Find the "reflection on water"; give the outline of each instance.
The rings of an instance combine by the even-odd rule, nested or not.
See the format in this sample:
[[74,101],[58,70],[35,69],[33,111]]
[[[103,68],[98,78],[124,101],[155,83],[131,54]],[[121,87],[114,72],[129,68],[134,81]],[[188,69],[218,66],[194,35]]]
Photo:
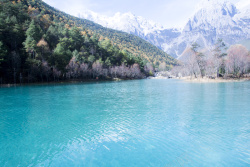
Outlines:
[[234,83],[216,83],[204,84],[186,83],[174,80],[140,80],[138,81],[108,82],[99,83],[50,86],[28,86],[12,88],[0,88],[0,166],[104,166],[228,166],[250,166],[250,109],[249,105],[250,93],[250,82]]

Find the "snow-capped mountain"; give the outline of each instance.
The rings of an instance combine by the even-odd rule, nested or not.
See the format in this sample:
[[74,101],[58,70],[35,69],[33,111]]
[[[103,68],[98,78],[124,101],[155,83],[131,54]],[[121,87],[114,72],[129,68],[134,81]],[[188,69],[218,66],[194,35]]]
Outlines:
[[[247,10],[241,11],[233,4],[226,1],[212,0],[204,0],[200,5],[200,7],[192,18],[190,18],[179,37],[175,39],[169,44],[165,44],[166,48],[164,48],[165,51],[173,55],[177,55],[178,56],[182,54],[182,52],[194,42],[199,43],[203,48],[211,49],[217,40],[219,38],[223,39],[228,45],[234,44],[242,40],[250,38],[250,18]],[[170,44],[171,48],[168,48]]]
[[140,36],[144,36],[148,34],[153,32],[154,31],[167,29],[161,25],[154,22],[150,20],[147,20],[140,16],[136,16],[130,12],[122,14],[118,12],[113,16],[112,17],[104,16],[89,10],[87,10],[80,14],[81,19],[82,18],[87,19],[97,23],[105,27],[114,29],[134,34]]
[[133,15],[132,13],[123,13],[125,14],[118,13],[111,17],[103,16],[91,11],[86,11],[80,15],[83,18],[88,19],[106,27],[126,32],[136,35],[146,40],[155,45],[174,57],[179,57],[192,43],[197,42],[203,47],[209,49],[214,45],[218,38],[222,38],[229,46],[243,40],[250,39],[250,0],[241,0],[238,4],[233,4],[227,1],[219,0],[203,0],[198,6],[195,13],[187,22],[185,26],[181,30],[176,28],[168,29],[163,26],[152,21],[147,20],[142,17]]

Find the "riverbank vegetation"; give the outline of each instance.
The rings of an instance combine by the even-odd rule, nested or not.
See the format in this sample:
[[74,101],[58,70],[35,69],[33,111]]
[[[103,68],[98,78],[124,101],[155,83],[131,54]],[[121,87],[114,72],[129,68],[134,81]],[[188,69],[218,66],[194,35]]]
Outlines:
[[223,41],[220,38],[211,52],[206,54],[206,52],[204,53],[198,44],[194,43],[191,49],[187,51],[185,55],[181,59],[182,63],[180,66],[176,66],[172,69],[171,74],[177,77],[189,77],[195,79],[200,78],[217,79],[215,78],[229,79],[250,78],[250,53],[245,46],[239,44],[230,46],[231,47],[227,48]]
[[154,71],[154,67],[158,67],[161,62],[166,64],[165,68],[176,64],[175,60],[157,48],[143,40],[132,35],[109,29],[107,29],[87,20],[77,18],[66,14],[51,7],[40,0],[18,0],[14,1],[0,0],[0,83],[11,83],[44,82],[73,79],[78,79],[133,78],[143,78],[146,76],[153,75]]

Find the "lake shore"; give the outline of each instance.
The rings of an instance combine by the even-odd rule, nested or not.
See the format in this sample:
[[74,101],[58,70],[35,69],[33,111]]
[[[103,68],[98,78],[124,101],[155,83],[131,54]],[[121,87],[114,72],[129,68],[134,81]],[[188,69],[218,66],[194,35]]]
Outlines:
[[218,83],[235,82],[239,82],[250,81],[250,77],[238,78],[230,78],[226,79],[222,78],[214,78],[214,79],[206,77],[202,78],[201,77],[197,78],[191,77],[190,76],[186,77],[178,77],[170,76],[168,77],[159,75],[155,77],[149,77],[146,79],[174,79],[183,80],[184,82],[199,83]]
[[197,83],[219,83],[234,82],[239,82],[250,81],[250,78],[235,78],[237,79],[229,78],[230,79],[217,78],[213,79],[205,77],[203,78],[196,78],[186,77],[182,77],[180,78],[176,78],[182,80],[186,82]]
[[136,80],[134,79],[128,79],[114,78],[110,78],[108,79],[77,79],[56,81],[48,82],[39,82],[25,83],[19,84],[21,83],[13,84],[0,84],[0,88],[3,87],[3,88],[6,87],[24,86],[39,85],[52,85],[69,84],[86,83],[90,83],[103,82],[107,82],[111,81],[111,82],[115,81],[116,82],[126,80]]

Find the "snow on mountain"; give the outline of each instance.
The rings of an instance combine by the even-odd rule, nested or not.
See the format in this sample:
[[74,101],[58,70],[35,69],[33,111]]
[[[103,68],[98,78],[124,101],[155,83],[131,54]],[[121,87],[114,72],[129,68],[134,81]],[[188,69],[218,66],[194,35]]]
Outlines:
[[172,28],[168,29],[152,21],[147,20],[142,17],[136,16],[129,12],[124,14],[118,13],[111,17],[104,16],[90,11],[86,11],[80,15],[83,18],[88,19],[106,27],[122,31],[136,35],[155,45],[174,57],[179,57],[186,50],[190,47],[193,42],[197,42],[203,47],[209,50],[214,45],[218,38],[222,38],[226,44],[230,45],[246,39],[250,39],[250,0],[242,0],[235,5],[227,1],[219,0],[202,0],[200,4],[197,7],[195,14],[190,18],[182,29],[183,30]]
[[122,14],[117,12],[114,16],[110,17],[104,16],[89,10],[87,10],[80,14],[81,19],[82,18],[87,19],[99,24],[105,27],[118,30],[132,34],[136,35],[144,39],[162,49],[164,48],[164,44],[166,43],[170,43],[173,39],[177,38],[181,33],[181,29],[174,28],[168,29],[163,26],[152,21],[146,19],[140,16],[136,16],[130,12]]
[[150,20],[147,20],[140,16],[136,16],[130,12],[122,14],[118,12],[114,16],[110,17],[106,16],[103,16],[94,12],[88,10],[81,14],[80,13],[80,17],[93,21],[105,27],[114,29],[134,34],[140,36],[144,36],[154,31],[166,29],[161,25],[156,23]]
[[239,1],[236,5],[237,9],[243,10],[246,9],[250,9],[250,1],[248,0],[243,0]]
[[226,1],[212,0],[203,0],[199,6],[197,12],[189,20],[183,29],[181,35],[174,39],[172,42],[163,44],[163,50],[173,56],[179,57],[183,52],[186,48],[190,47],[193,42],[197,42],[203,47],[208,49],[212,49],[213,45],[214,45],[218,38],[222,38],[225,42],[225,43],[229,45],[234,44],[244,39],[250,38],[250,21],[249,17],[248,10],[241,11],[233,4]]

